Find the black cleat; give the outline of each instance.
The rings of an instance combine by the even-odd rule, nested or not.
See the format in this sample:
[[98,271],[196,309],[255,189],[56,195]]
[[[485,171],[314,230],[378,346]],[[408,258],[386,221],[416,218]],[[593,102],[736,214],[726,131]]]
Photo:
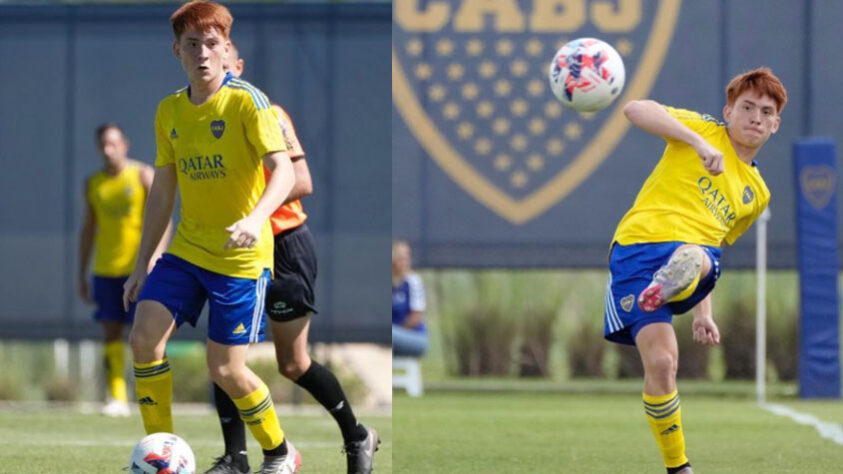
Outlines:
[[247,459],[246,461],[243,455],[244,460],[240,462],[236,461],[234,456],[230,454],[226,454],[217,458],[216,458],[213,466],[203,474],[249,474],[250,472]]
[[373,429],[364,427],[367,432],[366,438],[360,441],[345,444],[343,450],[346,454],[347,460],[347,474],[370,474],[373,469],[373,460],[374,454],[378,449],[380,442],[377,432]]

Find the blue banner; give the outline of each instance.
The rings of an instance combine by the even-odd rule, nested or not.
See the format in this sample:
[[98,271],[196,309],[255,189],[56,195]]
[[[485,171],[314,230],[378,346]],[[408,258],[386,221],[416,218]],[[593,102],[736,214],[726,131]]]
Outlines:
[[794,145],[794,159],[796,186],[797,260],[800,277],[800,329],[799,382],[800,396],[805,398],[824,397],[840,397],[838,270],[837,199],[836,187],[837,177],[834,143],[830,140],[811,139],[798,141]]

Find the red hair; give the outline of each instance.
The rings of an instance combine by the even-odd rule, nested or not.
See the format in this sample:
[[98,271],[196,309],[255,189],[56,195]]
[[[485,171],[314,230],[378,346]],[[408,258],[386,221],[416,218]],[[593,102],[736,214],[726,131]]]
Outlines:
[[731,80],[726,88],[727,105],[733,106],[738,97],[748,90],[752,90],[763,96],[766,95],[775,101],[777,105],[777,113],[780,114],[787,102],[787,92],[778,77],[774,75],[771,69],[766,67],[761,67],[745,72],[735,77]]
[[199,31],[204,31],[213,28],[219,31],[227,41],[233,22],[233,18],[228,9],[221,4],[210,1],[194,0],[183,5],[173,13],[170,19],[176,39],[179,40],[184,31],[189,28],[195,29]]

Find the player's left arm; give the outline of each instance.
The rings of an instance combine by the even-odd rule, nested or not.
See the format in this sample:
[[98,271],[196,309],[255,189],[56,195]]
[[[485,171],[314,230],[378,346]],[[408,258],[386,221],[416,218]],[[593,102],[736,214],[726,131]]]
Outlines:
[[693,334],[693,339],[698,342],[705,345],[714,345],[719,344],[720,340],[719,330],[713,319],[712,314],[711,294],[708,294],[705,298],[698,303],[692,310],[693,318],[692,328]]
[[291,159],[295,176],[295,183],[284,203],[285,204],[294,201],[312,194],[313,190],[312,180],[309,168],[305,158],[305,152],[297,135],[295,127],[290,116],[280,105],[272,104],[272,109],[275,113],[276,117]]
[[253,248],[259,239],[262,226],[270,216],[286,199],[293,187],[295,180],[292,163],[286,151],[276,151],[265,154],[262,159],[265,166],[270,170],[271,174],[261,197],[251,212],[245,217],[225,229],[231,234],[224,248]]

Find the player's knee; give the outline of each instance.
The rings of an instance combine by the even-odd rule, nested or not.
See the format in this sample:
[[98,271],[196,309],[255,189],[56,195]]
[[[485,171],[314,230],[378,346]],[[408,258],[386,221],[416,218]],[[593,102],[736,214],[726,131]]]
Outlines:
[[669,352],[665,351],[649,356],[646,369],[654,376],[661,378],[670,378],[675,377],[678,367],[678,356]]
[[129,335],[129,343],[132,349],[135,359],[147,359],[153,356],[156,348],[160,341],[141,327],[135,326],[137,327],[133,327]]
[[231,381],[235,379],[235,375],[236,371],[234,370],[230,366],[222,364],[215,364],[209,363],[208,366],[210,378],[217,384],[222,387],[226,387],[229,386]]
[[269,318],[276,321],[287,321],[304,315],[311,311],[309,306],[307,296],[310,290],[301,278],[295,275],[287,275],[273,279],[268,289],[266,299],[266,308]]
[[278,368],[280,373],[286,378],[292,380],[296,380],[304,374],[308,368],[310,361],[309,359],[305,360],[301,359],[290,359],[292,360],[278,361]]

